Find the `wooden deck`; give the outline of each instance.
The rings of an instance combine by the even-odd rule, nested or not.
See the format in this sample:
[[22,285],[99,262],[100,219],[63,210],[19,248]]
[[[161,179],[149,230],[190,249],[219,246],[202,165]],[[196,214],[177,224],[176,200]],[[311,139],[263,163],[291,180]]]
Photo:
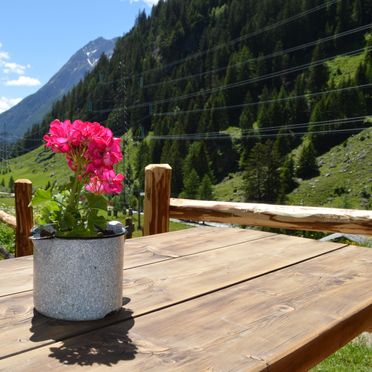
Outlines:
[[252,370],[289,371],[306,370],[342,346],[363,331],[372,329],[372,249],[356,247],[249,230],[206,228],[195,228],[130,240],[125,243],[123,310],[101,321],[91,322],[67,322],[54,320],[34,313],[32,299],[32,256],[0,262],[0,371],[30,371],[61,370],[87,367],[91,370],[111,369],[137,371],[163,371],[168,370],[197,371],[201,370],[234,371]]

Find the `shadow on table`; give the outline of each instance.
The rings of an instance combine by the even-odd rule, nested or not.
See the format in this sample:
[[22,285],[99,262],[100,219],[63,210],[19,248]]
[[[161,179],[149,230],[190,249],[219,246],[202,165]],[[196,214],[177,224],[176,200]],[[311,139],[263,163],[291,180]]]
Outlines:
[[[59,343],[50,347],[50,352],[49,357],[57,359],[61,363],[65,365],[69,365],[92,366],[96,364],[110,366],[124,360],[130,360],[134,359],[137,352],[137,348],[128,335],[129,330],[133,327],[135,322],[131,310],[123,308],[120,311],[110,314],[101,320],[78,322],[58,320],[46,317],[34,310],[34,316],[32,320],[32,325],[30,330],[32,334],[30,340],[35,342],[50,341]],[[124,297],[123,305],[127,304],[130,300]]]

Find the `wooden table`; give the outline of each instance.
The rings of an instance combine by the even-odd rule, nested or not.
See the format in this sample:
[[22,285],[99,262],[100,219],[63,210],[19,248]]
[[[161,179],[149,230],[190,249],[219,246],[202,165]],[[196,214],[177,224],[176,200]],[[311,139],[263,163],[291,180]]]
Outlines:
[[101,321],[91,322],[67,322],[54,320],[34,313],[32,299],[32,256],[0,262],[0,370],[13,371],[79,370],[85,367],[95,370],[105,369],[135,371],[162,371],[171,370],[194,371],[239,371],[252,370],[289,371],[306,370],[362,332],[372,328],[372,249],[349,246],[337,243],[322,242],[250,230],[206,228],[195,228],[187,230],[130,240],[125,244],[125,257],[123,310]]

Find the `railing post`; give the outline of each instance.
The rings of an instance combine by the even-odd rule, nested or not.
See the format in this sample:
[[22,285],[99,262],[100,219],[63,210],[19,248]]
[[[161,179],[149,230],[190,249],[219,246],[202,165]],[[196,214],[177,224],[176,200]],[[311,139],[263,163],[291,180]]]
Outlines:
[[144,236],[152,235],[169,231],[169,209],[171,190],[171,167],[167,164],[153,164],[147,166],[145,169],[145,186],[144,209]]
[[20,179],[15,182],[14,186],[15,192],[15,198],[16,220],[16,257],[19,257],[33,254],[33,247],[32,243],[29,238],[30,232],[33,225],[33,212],[32,207],[29,207],[32,197],[32,182],[27,179]]

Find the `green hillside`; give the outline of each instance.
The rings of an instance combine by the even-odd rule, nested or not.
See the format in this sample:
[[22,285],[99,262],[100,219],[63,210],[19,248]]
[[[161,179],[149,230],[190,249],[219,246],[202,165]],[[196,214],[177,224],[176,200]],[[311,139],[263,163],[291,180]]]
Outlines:
[[[372,38],[367,27],[372,15],[372,9],[369,2],[355,0],[326,3],[322,0],[264,0],[197,0],[193,1],[170,0],[157,2],[150,13],[141,12],[131,30],[118,40],[112,58],[102,57],[94,68],[71,92],[55,103],[51,112],[25,134],[12,148],[13,154],[21,154],[33,149],[54,118],[99,121],[113,130],[116,135],[122,135],[130,129],[137,142],[135,165],[128,177],[132,183],[138,183],[143,188],[143,167],[150,163],[169,163],[173,169],[172,195],[199,199],[211,183],[219,184],[231,174],[254,173],[257,164],[270,169],[267,173],[272,180],[261,187],[250,184],[248,199],[263,202],[276,202],[292,189],[292,179],[281,180],[276,171],[304,140],[311,142],[318,154],[323,154],[344,141],[352,133],[357,133],[355,118],[368,115],[372,100]],[[235,128],[242,134],[239,138],[228,128]],[[259,152],[265,152],[265,156],[259,158]]]
[[5,185],[8,185],[10,177],[12,176],[14,180],[26,178],[31,180],[34,188],[45,187],[49,181],[51,183],[55,181],[61,183],[66,180],[68,177],[69,170],[62,154],[56,155],[42,146],[24,155],[8,160],[10,171],[1,176],[0,177],[4,178]]
[[355,79],[356,73],[358,68],[363,61],[364,55],[365,54],[361,53],[354,56],[339,56],[332,60],[327,62],[327,64],[329,71],[329,83],[333,82],[335,86],[340,86],[344,81],[351,80]]
[[[66,182],[71,174],[64,157],[62,154],[55,154],[53,153],[42,145],[35,149],[23,155],[8,160],[7,165],[4,162],[0,162],[0,183],[2,183],[2,179],[4,179],[4,183],[7,187],[11,176],[15,180],[25,178],[31,180],[34,188],[45,187],[49,182],[51,183],[56,182],[62,184]],[[135,158],[137,157],[138,147],[136,143],[131,138],[131,131],[127,132],[126,153],[126,160],[128,160],[131,167],[135,167]]]
[[[287,203],[295,205],[324,206],[328,207],[372,209],[372,126],[356,135],[351,137],[343,143],[333,148],[325,154],[317,158],[319,166],[320,175],[312,179],[303,181],[299,180],[300,184],[293,192],[288,195]],[[214,186],[214,195],[216,200],[242,202],[244,201],[244,189],[243,173],[232,173],[221,182]]]
[[356,135],[351,137],[342,144],[332,148],[329,152],[317,158],[320,169],[320,176],[302,182],[289,196],[289,204],[319,206],[353,208],[372,209],[372,128],[369,128]]

